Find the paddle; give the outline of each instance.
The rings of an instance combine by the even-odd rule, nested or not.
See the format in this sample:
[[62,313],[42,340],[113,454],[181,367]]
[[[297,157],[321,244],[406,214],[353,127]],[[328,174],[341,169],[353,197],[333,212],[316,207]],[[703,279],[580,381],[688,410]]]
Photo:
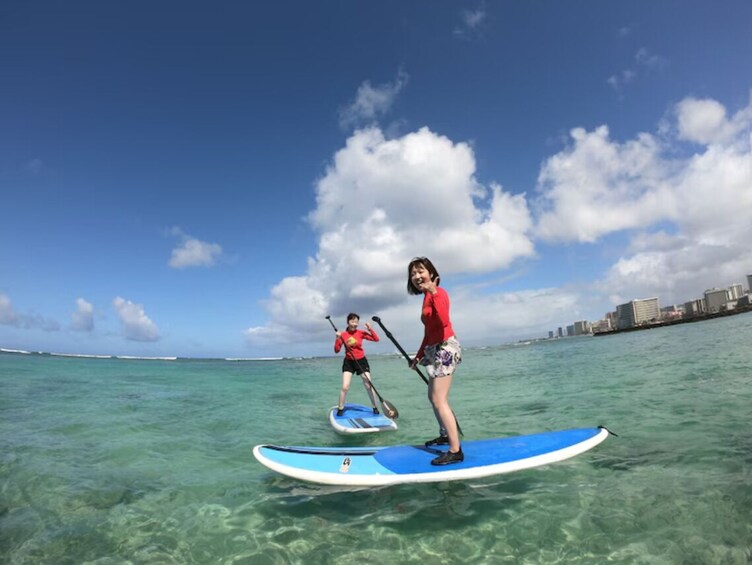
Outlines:
[[[409,363],[412,364],[412,360],[409,355],[397,341],[391,333],[384,325],[378,316],[372,316],[372,320],[377,323],[387,336],[393,343]],[[419,375],[427,386],[429,384],[428,380],[417,365],[412,367]],[[454,416],[458,431],[461,436],[465,436],[464,435],[456,416],[452,410]]]
[[[368,384],[380,400],[384,414],[391,419],[397,419],[399,416],[399,412],[393,404],[383,398],[378,391],[371,380],[368,380]],[[344,338],[340,334],[340,338],[346,350],[346,351],[352,352]],[[325,318],[330,322],[335,332],[339,332],[328,314]],[[353,360],[360,371],[362,375],[364,372],[357,359],[353,358]]]

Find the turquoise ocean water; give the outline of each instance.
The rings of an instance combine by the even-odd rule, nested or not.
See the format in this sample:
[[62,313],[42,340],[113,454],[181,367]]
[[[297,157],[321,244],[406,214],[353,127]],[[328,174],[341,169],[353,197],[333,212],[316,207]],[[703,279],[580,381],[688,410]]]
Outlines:
[[[259,465],[250,452],[254,444],[270,442],[297,445],[378,445],[421,442],[437,433],[422,382],[397,355],[369,357],[379,391],[400,409],[399,432],[355,439],[336,435],[326,420],[327,409],[337,401],[340,361],[336,358],[262,361],[86,359],[0,353],[0,563],[253,563],[749,563],[752,558],[752,314],[605,337],[587,337],[485,349],[467,349],[452,391],[452,405],[468,438],[483,438],[603,424],[618,434],[587,453],[556,465],[473,481],[362,489],[315,486],[278,476]],[[360,384],[351,390],[349,401],[366,401]]]

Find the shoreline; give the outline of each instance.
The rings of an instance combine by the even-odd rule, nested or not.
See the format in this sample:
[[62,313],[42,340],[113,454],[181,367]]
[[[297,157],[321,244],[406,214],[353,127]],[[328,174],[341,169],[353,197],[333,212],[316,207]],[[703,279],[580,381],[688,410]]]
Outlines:
[[676,325],[699,322],[725,317],[737,315],[752,312],[752,305],[731,310],[695,316],[668,321],[652,323],[628,328],[616,329],[599,332],[594,332],[592,336],[599,336],[610,335],[628,332],[647,330]]

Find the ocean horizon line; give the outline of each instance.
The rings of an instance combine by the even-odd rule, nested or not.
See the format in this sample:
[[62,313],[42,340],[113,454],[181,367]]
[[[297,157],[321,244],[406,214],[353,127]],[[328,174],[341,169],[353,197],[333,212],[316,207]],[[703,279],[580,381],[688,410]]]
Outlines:
[[200,357],[166,356],[126,355],[110,354],[70,353],[66,352],[38,351],[30,351],[21,349],[5,348],[0,347],[0,353],[8,354],[72,358],[91,359],[145,360],[152,361],[178,361],[185,360],[208,361],[234,361],[238,362],[247,361],[273,361],[289,359],[312,359],[316,357],[293,356],[289,357],[275,356],[243,357]]
[[[231,356],[209,357],[167,356],[129,355],[42,351],[35,351],[13,348],[0,347],[0,354],[40,356],[86,359],[103,359],[158,361],[212,361],[235,362],[264,362],[294,360],[305,360],[337,358],[341,355],[315,355],[309,356],[301,355],[279,356]],[[493,345],[466,346],[465,350],[483,350],[491,348],[529,345],[541,340],[532,339]],[[402,357],[401,351],[394,350],[390,352],[370,353],[368,357]],[[409,352],[409,356],[414,358],[415,352]]]

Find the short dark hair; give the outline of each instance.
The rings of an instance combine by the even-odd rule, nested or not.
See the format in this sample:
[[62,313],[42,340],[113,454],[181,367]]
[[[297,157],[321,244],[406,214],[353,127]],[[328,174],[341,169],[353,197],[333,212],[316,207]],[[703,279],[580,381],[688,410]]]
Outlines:
[[430,260],[426,257],[415,257],[410,262],[407,269],[407,290],[409,294],[416,295],[421,293],[413,284],[411,280],[411,272],[414,267],[421,264],[429,273],[432,281],[436,280],[437,287],[439,283],[438,279],[440,278],[438,271]]
[[359,321],[360,317],[358,314],[352,312],[347,315],[346,321],[349,323],[350,320],[354,318],[358,319]]

